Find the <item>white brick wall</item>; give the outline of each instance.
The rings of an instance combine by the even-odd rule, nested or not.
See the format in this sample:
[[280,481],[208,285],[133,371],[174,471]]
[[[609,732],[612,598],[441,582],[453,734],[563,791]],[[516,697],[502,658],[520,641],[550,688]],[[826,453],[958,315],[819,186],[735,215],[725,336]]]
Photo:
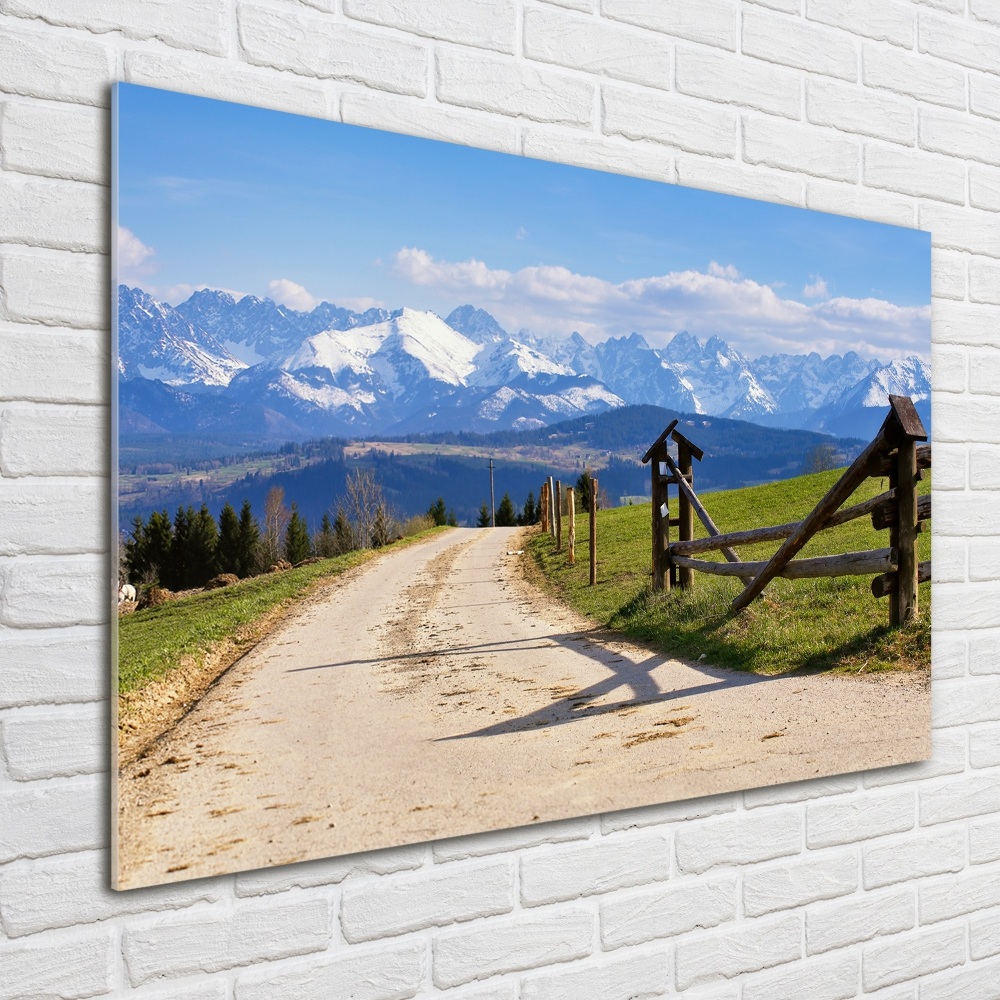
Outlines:
[[[882,1000],[983,1000],[1000,995],[1000,148],[1000,5],[987,0],[0,0],[0,999],[104,997],[144,1000],[561,1000],[677,996],[693,1000],[836,1000],[871,995]],[[938,580],[935,596],[934,758],[925,764],[123,894],[108,891],[107,654],[108,300],[108,86],[115,78],[171,88],[930,229],[933,239]]]

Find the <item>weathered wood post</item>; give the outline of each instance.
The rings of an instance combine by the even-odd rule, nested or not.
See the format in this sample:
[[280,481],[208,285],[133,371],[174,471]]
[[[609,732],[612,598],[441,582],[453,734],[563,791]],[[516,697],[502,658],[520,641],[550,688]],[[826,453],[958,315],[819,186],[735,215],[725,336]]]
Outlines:
[[556,552],[562,552],[562,514],[561,510],[563,493],[561,481],[556,480],[555,485],[555,506],[554,504],[556,527]]
[[549,533],[554,539],[556,536],[556,516],[555,507],[556,493],[555,480],[549,475]]
[[539,519],[540,525],[543,531],[547,530],[548,522],[548,518],[547,507],[548,503],[547,490],[547,482],[543,482],[539,494]]
[[918,614],[918,577],[917,536],[918,513],[917,506],[917,460],[915,439],[908,437],[899,445],[896,458],[895,483],[897,490],[897,515],[894,533],[896,537],[890,539],[890,546],[898,549],[897,585],[890,599],[890,625],[901,626],[910,623]]
[[[664,476],[667,453],[667,440],[677,423],[676,418],[667,427],[642,457],[642,464],[649,462],[651,466],[651,553],[652,575],[651,586],[654,591],[669,590],[672,582],[672,568],[669,563],[669,524],[668,491]],[[664,469],[660,470],[663,462]]]
[[590,484],[590,522],[589,526],[590,536],[590,586],[596,585],[597,579],[597,554],[596,550],[597,544],[596,518],[597,504],[598,481],[595,477],[591,477]]
[[[678,505],[678,537],[680,541],[691,541],[694,536],[694,511],[685,491],[679,488]],[[680,476],[684,477],[693,490],[693,477],[692,450],[689,442],[682,437],[678,442],[678,465]],[[680,566],[678,570],[678,585],[683,589],[692,589],[694,582],[694,572],[691,568]]]
[[575,565],[576,524],[575,519],[575,499],[574,490],[571,486],[566,489],[568,516],[568,532],[567,561],[570,566]]

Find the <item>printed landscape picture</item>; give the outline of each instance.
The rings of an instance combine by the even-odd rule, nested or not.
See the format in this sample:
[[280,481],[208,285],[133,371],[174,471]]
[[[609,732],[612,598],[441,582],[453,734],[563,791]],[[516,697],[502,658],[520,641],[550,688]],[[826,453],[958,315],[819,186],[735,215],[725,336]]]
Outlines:
[[915,761],[930,753],[930,241],[927,233],[510,155],[119,83],[114,96],[115,523],[117,530],[115,887],[123,889],[442,839]]

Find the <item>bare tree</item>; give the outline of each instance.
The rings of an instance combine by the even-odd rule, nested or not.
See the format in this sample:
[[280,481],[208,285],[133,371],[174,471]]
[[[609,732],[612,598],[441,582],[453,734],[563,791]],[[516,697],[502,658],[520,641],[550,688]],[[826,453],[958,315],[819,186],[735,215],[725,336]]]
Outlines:
[[277,563],[283,550],[284,539],[291,513],[284,503],[284,488],[274,485],[268,492],[265,500],[263,536],[261,542],[263,564],[265,568]]
[[[376,543],[376,527],[381,535],[387,509],[387,505],[381,486],[372,470],[358,468],[346,479],[346,511],[352,526],[355,540],[359,548],[370,548]],[[380,544],[384,543],[380,536],[378,540]]]

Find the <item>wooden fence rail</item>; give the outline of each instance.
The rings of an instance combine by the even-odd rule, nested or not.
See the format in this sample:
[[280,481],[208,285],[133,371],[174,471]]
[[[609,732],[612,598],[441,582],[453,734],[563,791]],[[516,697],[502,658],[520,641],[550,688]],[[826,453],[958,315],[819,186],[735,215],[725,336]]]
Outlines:
[[[915,444],[928,436],[909,397],[889,396],[889,411],[878,433],[807,516],[800,521],[722,534],[695,493],[691,458],[703,459],[703,453],[676,430],[677,420],[672,422],[649,448],[641,461],[651,463],[652,492],[652,589],[668,590],[674,585],[691,588],[695,571],[742,578],[746,587],[732,602],[731,611],[737,613],[760,595],[771,580],[875,574],[871,589],[874,597],[890,596],[890,625],[904,625],[918,613],[918,584],[930,578],[930,562],[917,561],[916,538],[931,515],[931,496],[918,497],[916,490],[924,468],[931,468],[931,446]],[[883,549],[804,559],[793,558],[816,533],[870,514],[874,528],[889,531],[889,546]],[[841,506],[865,479],[872,476],[888,476],[890,489],[868,500],[845,508]],[[743,563],[734,546],[784,540],[769,560]],[[668,486],[677,486],[679,517],[669,517]],[[692,558],[698,554],[720,550],[727,557],[725,563]],[[692,514],[696,514],[708,533],[708,538],[694,539]],[[669,440],[677,445],[678,457],[675,462],[667,451]],[[668,532],[673,525],[679,528],[679,539],[671,543]]]

